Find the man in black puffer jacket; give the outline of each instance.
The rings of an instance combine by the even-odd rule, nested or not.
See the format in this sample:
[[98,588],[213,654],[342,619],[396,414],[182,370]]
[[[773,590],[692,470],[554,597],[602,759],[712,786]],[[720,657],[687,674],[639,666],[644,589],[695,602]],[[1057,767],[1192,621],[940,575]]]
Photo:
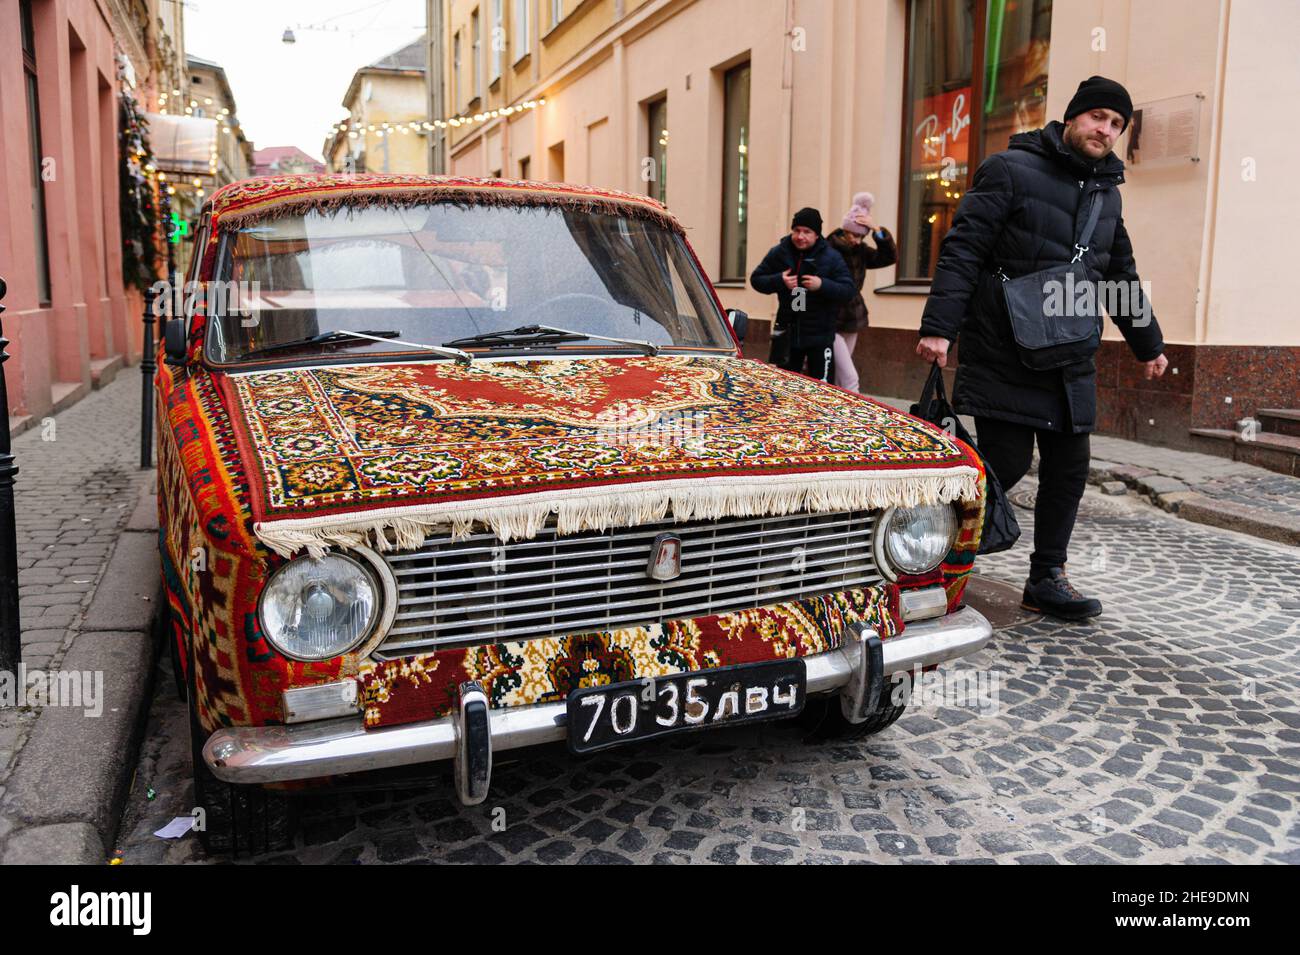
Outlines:
[[773,330],[772,364],[830,382],[834,381],[833,346],[839,307],[856,293],[848,267],[843,258],[822,236],[822,218],[815,208],[803,208],[793,216],[791,232],[772,247],[752,273],[750,280],[752,287],[759,292],[778,295],[778,308]]
[[1125,282],[1128,310],[1112,317],[1148,379],[1162,375],[1167,364],[1161,331],[1140,288],[1131,242],[1123,223],[1118,185],[1124,181],[1122,162],[1111,151],[1133,115],[1130,97],[1120,84],[1095,75],[1082,83],[1065,111],[1065,122],[1011,137],[1008,149],[982,161],[944,239],[920,329],[917,355],[945,367],[949,344],[960,337],[960,360],[954,391],[954,408],[975,417],[979,449],[1006,490],[1028,471],[1036,438],[1040,456],[1039,487],[1035,511],[1035,542],[1023,605],[1069,619],[1084,619],[1101,613],[1101,602],[1081,596],[1064,573],[1068,544],[1088,474],[1089,437],[1096,423],[1096,366],[1091,356],[1059,369],[1032,371],[1020,361],[997,270],[1012,278],[1070,262],[1094,193],[1101,193],[1100,217],[1082,259],[1091,281]]

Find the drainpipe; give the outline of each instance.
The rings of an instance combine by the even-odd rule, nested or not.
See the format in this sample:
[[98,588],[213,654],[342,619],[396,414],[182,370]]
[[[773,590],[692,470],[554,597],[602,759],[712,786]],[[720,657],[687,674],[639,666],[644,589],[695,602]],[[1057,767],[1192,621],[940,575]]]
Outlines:
[[1208,307],[1212,278],[1213,247],[1217,212],[1224,91],[1226,83],[1226,62],[1231,0],[1220,0],[1220,8],[1214,89],[1210,105],[1212,115],[1207,174],[1206,197],[1194,321],[1194,344],[1205,344],[1208,338]]
[[[429,91],[430,124],[446,115],[443,62],[444,0],[426,0],[426,10],[429,60],[426,64],[426,74]],[[446,171],[446,130],[436,125],[430,132],[430,173],[443,175]]]

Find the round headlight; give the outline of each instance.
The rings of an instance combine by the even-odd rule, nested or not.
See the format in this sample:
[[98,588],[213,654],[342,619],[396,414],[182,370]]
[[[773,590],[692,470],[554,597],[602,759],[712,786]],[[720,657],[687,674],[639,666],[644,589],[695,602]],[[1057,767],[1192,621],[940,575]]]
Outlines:
[[938,565],[949,552],[957,536],[958,524],[953,506],[948,503],[907,508],[892,508],[882,516],[877,536],[884,557],[885,569],[908,574],[920,574],[928,572]]
[[331,552],[320,558],[299,557],[281,566],[272,574],[260,598],[259,611],[263,633],[271,644],[285,656],[302,661],[324,660],[349,652],[364,642],[373,631],[380,614],[382,589],[374,574],[350,557]]

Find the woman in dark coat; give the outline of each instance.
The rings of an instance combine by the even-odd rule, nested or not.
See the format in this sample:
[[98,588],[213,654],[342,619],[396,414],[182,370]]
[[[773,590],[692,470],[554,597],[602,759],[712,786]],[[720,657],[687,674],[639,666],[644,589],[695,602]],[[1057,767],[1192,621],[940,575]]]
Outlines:
[[[838,312],[834,349],[835,384],[856,393],[859,389],[859,379],[852,356],[858,335],[868,324],[868,313],[862,291],[867,270],[887,267],[897,262],[897,247],[888,229],[877,227],[870,214],[874,199],[871,193],[863,192],[855,195],[850,209],[843,219],[842,226],[827,237],[828,243],[840,253],[848,266],[857,292]],[[864,241],[869,232],[873,236],[874,248]]]

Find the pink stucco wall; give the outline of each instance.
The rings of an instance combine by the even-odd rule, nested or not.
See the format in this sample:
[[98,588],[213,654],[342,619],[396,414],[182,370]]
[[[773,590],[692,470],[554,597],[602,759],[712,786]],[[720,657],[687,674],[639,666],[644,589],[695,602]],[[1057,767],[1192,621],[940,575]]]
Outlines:
[[9,284],[3,328],[11,343],[5,368],[11,414],[41,416],[84,393],[92,382],[92,364],[134,360],[139,348],[129,346],[131,325],[122,279],[117,170],[117,83],[112,30],[105,9],[95,0],[35,0],[33,11],[43,159],[52,160],[50,180],[44,182],[51,301],[38,302],[35,232],[30,191],[31,160],[18,2],[0,4],[0,128],[6,145],[0,163],[0,272]]

